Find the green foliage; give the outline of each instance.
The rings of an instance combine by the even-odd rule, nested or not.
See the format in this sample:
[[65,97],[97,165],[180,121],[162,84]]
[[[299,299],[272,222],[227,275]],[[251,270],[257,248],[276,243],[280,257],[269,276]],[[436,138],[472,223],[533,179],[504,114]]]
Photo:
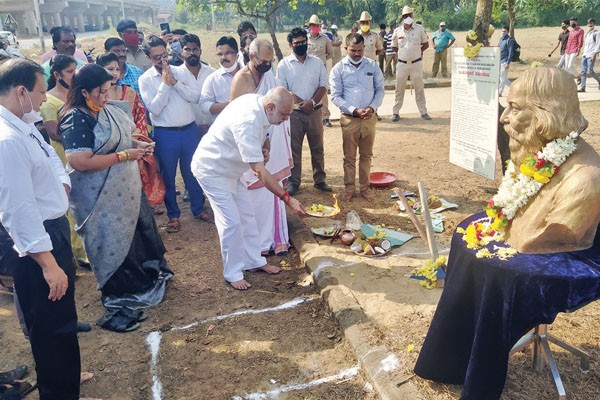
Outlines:
[[474,4],[467,5],[457,10],[452,2],[448,2],[444,7],[433,10],[428,10],[426,9],[415,15],[415,18],[422,21],[424,26],[429,30],[437,30],[440,22],[444,21],[450,31],[461,31],[468,30],[472,28],[475,15],[476,5]]

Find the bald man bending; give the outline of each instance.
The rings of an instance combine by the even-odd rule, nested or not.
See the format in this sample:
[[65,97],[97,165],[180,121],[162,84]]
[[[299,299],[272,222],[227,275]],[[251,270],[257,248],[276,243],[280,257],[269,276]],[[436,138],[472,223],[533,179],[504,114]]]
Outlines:
[[296,214],[301,216],[305,214],[302,204],[287,193],[273,176],[266,170],[265,165],[269,158],[269,133],[271,125],[278,125],[287,120],[292,112],[293,98],[290,92],[280,86],[272,89],[264,96],[253,94],[246,94],[235,99],[221,112],[197,148],[192,161],[192,171],[203,189],[211,204],[220,241],[224,273],[224,277],[234,289],[245,290],[251,287],[250,283],[244,279],[243,270],[261,270],[270,274],[280,273],[280,268],[268,264],[265,258],[261,256],[261,251],[256,219],[246,185],[239,179],[250,167],[267,189],[279,197]]

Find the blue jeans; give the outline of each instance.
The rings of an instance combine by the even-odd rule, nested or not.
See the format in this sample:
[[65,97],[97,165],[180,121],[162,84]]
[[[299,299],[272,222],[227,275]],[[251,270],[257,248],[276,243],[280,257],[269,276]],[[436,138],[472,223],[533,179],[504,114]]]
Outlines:
[[587,72],[600,84],[600,76],[594,71],[594,67],[595,61],[593,58],[582,57],[581,66],[582,71],[581,74],[581,89],[586,89],[586,84]]
[[160,168],[160,172],[165,184],[166,190],[164,201],[169,219],[180,217],[180,209],[177,203],[175,181],[177,170],[177,164],[179,163],[180,171],[186,187],[189,193],[191,202],[190,207],[194,217],[204,211],[205,196],[199,184],[191,172],[191,163],[193,155],[201,139],[201,134],[197,124],[193,123],[182,129],[177,129],[154,127],[155,155],[159,163]]

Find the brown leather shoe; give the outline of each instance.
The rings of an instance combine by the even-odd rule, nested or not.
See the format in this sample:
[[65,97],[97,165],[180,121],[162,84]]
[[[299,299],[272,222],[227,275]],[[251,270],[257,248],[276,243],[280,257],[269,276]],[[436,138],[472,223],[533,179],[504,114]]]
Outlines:
[[194,216],[195,219],[201,220],[208,223],[214,223],[214,221],[212,217],[208,211],[206,210],[205,210],[200,213]]
[[181,228],[179,218],[173,218],[171,219],[170,219],[166,226],[166,229],[168,233],[175,233],[179,232]]

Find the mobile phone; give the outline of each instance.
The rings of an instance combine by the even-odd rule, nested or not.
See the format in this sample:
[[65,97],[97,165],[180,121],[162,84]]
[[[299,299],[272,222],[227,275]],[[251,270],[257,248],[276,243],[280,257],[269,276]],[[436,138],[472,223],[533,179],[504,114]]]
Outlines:
[[160,27],[161,33],[163,32],[167,34],[171,33],[170,28],[170,27],[169,23],[160,23]]

